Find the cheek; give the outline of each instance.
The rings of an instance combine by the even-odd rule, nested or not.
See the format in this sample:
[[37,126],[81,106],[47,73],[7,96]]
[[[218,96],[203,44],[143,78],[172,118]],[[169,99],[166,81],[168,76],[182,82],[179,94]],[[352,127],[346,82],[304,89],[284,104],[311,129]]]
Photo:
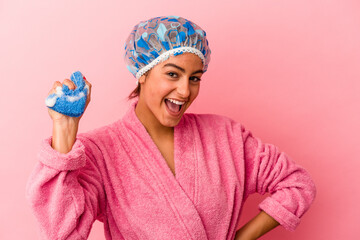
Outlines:
[[153,82],[150,87],[148,93],[147,97],[148,97],[154,100],[154,101],[158,101],[166,97],[169,93],[171,88],[165,79],[158,79],[158,80]]
[[157,85],[156,85],[154,90],[154,94],[158,94],[156,95],[161,98],[165,98],[170,93],[174,90],[174,88],[171,83],[166,79],[160,79],[162,80],[158,81]]
[[193,86],[191,89],[191,99],[193,100],[198,96],[200,88],[200,85],[196,85],[198,86]]

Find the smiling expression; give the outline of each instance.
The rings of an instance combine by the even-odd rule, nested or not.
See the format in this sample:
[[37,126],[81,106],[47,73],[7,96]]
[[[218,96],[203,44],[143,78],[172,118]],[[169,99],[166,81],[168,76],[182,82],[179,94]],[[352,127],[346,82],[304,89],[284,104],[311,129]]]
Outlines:
[[158,126],[173,127],[177,125],[184,113],[198,95],[200,86],[200,79],[203,73],[203,65],[201,59],[193,53],[184,53],[176,56],[171,56],[165,61],[157,65],[149,71],[147,75],[143,75],[139,80],[141,87],[139,98],[136,108],[136,113],[141,122],[147,127],[154,127]]

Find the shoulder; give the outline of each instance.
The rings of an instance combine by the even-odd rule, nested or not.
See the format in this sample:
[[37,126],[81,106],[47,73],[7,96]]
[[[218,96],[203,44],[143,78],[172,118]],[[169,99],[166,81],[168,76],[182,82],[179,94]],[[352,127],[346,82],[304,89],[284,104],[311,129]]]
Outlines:
[[117,121],[101,126],[85,132],[80,133],[76,136],[83,142],[89,142],[97,145],[101,145],[106,144],[111,140],[114,135],[118,135],[118,128],[119,122],[122,120],[117,120]]

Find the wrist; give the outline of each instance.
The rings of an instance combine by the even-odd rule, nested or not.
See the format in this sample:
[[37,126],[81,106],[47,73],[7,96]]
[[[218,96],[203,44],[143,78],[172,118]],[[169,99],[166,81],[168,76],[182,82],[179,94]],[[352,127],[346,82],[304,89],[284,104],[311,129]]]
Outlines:
[[78,129],[78,123],[74,122],[66,123],[55,123],[54,121],[52,136],[52,145],[51,143],[52,148],[56,150],[61,153],[66,153],[70,152],[76,140],[76,137]]

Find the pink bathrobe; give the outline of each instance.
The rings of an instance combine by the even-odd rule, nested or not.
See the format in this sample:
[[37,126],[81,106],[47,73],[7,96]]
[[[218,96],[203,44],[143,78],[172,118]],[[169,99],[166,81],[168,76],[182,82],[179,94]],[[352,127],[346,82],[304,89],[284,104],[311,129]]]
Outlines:
[[27,187],[27,196],[40,226],[42,239],[86,239],[90,232],[93,222],[97,219],[103,222],[106,239],[203,240],[234,240],[243,204],[248,195],[256,192],[263,194],[267,192],[271,194],[258,207],[270,215],[287,229],[293,231],[300,222],[300,217],[307,211],[315,196],[315,186],[308,173],[294,162],[274,145],[262,143],[240,124],[228,118],[216,115],[204,114],[185,114],[174,130],[174,149],[175,177],[150,136],[135,114],[136,100],[123,118],[109,125],[78,135],[72,150],[65,155],[51,148],[51,138],[44,140],[38,157],[39,161],[29,180]]

